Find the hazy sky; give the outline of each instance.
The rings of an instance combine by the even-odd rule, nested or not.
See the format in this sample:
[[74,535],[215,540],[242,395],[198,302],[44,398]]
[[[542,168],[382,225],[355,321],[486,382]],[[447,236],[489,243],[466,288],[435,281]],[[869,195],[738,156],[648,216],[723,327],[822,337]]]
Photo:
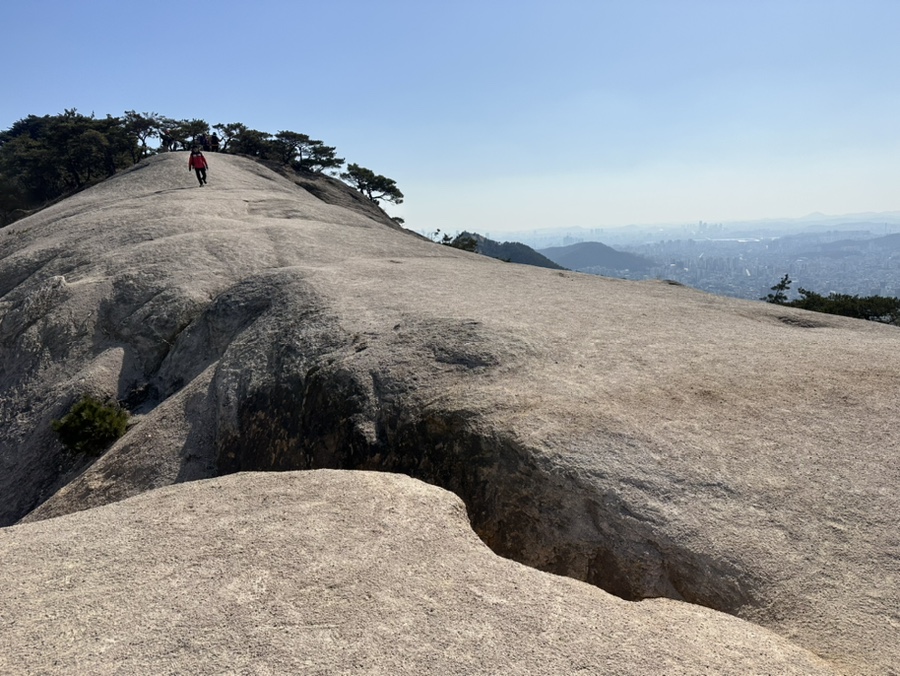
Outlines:
[[267,132],[300,131],[337,147],[339,155],[395,179],[407,198],[403,206],[386,208],[416,230],[500,232],[545,227],[603,227],[636,223],[717,221],[900,209],[900,39],[900,0],[453,0],[343,0],[188,3],[84,0],[5,0],[0,48],[0,130],[29,114],[58,114],[68,107],[100,116],[134,110],[218,123],[238,121]]

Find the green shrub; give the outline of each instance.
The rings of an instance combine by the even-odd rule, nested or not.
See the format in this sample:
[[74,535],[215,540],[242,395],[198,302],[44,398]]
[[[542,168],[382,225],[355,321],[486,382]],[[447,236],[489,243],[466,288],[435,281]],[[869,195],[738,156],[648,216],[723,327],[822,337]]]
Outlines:
[[89,395],[84,395],[62,419],[53,421],[52,426],[61,441],[71,452],[97,456],[103,453],[111,444],[125,433],[129,416],[128,412],[116,403],[105,403]]

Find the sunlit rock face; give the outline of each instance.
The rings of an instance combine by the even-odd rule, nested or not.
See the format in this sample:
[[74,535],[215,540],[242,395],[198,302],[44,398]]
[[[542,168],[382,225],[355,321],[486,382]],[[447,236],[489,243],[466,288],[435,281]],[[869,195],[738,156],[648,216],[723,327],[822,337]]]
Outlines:
[[[32,522],[121,500],[158,487],[248,470],[363,469],[403,473],[452,491],[464,501],[472,527],[494,552],[545,571],[581,579],[628,601],[662,596],[730,613],[773,630],[846,673],[885,673],[900,661],[900,538],[897,531],[900,430],[893,422],[900,400],[897,328],[717,296],[659,282],[632,282],[510,264],[432,243],[404,230],[348,188],[326,177],[287,178],[244,158],[213,155],[208,186],[197,189],[178,154],[160,156],[0,231],[0,523]],[[83,392],[122,401],[134,413],[128,432],[95,463],[67,456],[50,428]]]
[[772,631],[713,610],[663,599],[630,604],[582,582],[541,572],[493,554],[471,531],[463,503],[449,492],[397,474],[320,470],[306,472],[246,473],[166,487],[96,509],[0,530],[0,596],[5,630],[0,637],[0,671],[11,674],[278,673],[434,674],[652,674],[656,673],[831,674],[829,665]]

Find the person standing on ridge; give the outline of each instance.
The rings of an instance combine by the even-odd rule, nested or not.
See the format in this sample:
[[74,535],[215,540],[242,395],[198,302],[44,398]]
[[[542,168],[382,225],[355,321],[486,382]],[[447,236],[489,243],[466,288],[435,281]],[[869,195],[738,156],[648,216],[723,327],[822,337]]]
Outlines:
[[200,187],[201,187],[207,183],[207,173],[208,165],[204,156],[198,147],[194,146],[190,154],[188,167],[189,171],[194,168]]

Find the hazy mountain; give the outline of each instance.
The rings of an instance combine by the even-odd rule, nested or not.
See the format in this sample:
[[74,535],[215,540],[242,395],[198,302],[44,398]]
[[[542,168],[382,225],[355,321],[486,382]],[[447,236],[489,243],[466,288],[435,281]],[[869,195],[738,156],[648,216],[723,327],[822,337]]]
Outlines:
[[559,265],[572,270],[580,270],[588,268],[602,268],[610,270],[625,270],[638,271],[650,269],[654,265],[653,261],[645,257],[625,252],[618,251],[600,242],[581,242],[567,246],[553,247],[542,249],[538,252]]
[[566,226],[507,232],[502,236],[522,242],[540,251],[552,246],[564,246],[578,242],[599,241],[615,247],[629,247],[675,239],[718,237],[780,237],[795,233],[818,232],[829,230],[868,230],[875,234],[885,234],[900,231],[900,212],[875,212],[868,213],[837,215],[813,214],[800,218],[773,218],[709,223],[704,221],[595,227]]
[[878,250],[884,253],[896,252],[900,252],[900,233],[894,233],[892,234],[879,237],[873,237],[862,239],[844,239],[833,242],[823,243],[820,250],[827,251],[854,251],[861,252],[874,250]]
[[503,261],[553,269],[566,269],[526,245],[518,242],[499,242],[474,233],[462,233],[476,239],[477,245],[477,252],[483,255]]

